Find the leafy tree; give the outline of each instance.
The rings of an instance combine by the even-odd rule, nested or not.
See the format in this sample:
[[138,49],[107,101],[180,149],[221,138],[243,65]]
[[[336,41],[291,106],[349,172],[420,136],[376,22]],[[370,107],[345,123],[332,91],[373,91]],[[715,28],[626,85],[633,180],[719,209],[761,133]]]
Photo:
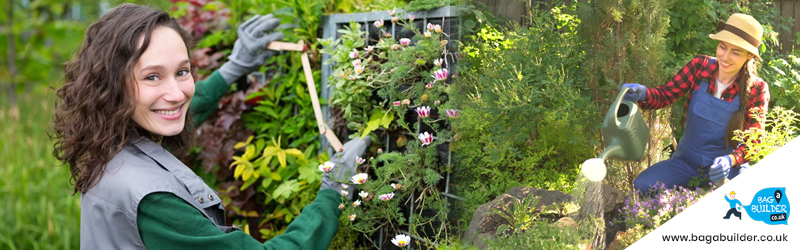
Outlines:
[[[612,101],[608,96],[615,97],[623,83],[639,83],[651,87],[658,86],[665,83],[671,73],[665,70],[664,60],[667,56],[665,45],[669,22],[667,10],[674,1],[629,0],[625,1],[609,0],[598,0],[583,5],[578,15],[583,22],[578,31],[587,40],[586,58],[583,69],[598,112],[605,113]],[[629,191],[636,176],[645,168],[661,160],[664,153],[662,149],[673,141],[669,124],[669,109],[642,112],[651,131],[647,151],[643,160],[639,163],[611,161],[608,177],[608,183]]]

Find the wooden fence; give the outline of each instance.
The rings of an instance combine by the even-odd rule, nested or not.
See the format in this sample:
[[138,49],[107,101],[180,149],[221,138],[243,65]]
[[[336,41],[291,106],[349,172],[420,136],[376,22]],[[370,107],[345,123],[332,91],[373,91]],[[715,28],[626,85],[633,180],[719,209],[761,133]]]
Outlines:
[[800,0],[775,0],[775,5],[780,11],[781,16],[785,18],[790,18],[793,22],[791,29],[788,34],[782,33],[779,37],[784,51],[791,51],[793,44],[796,48],[799,44],[797,39],[797,35],[800,30]]

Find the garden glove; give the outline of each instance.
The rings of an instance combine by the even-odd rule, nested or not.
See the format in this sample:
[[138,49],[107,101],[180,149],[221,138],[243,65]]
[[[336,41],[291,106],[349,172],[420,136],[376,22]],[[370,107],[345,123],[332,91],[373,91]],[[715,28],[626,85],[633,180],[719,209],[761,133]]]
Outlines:
[[722,180],[727,177],[729,173],[731,168],[732,162],[729,156],[727,155],[715,158],[713,165],[709,168],[709,177],[712,182],[717,182]]
[[256,70],[277,52],[266,49],[266,47],[269,43],[283,39],[284,35],[280,32],[265,33],[273,31],[281,22],[271,14],[264,16],[256,15],[239,26],[237,32],[238,38],[234,45],[228,61],[221,66],[218,71],[228,84],[249,73]]
[[641,101],[645,99],[647,91],[647,89],[644,85],[633,83],[626,83],[628,84],[623,84],[621,89],[627,88],[631,89],[624,95],[623,100],[635,102]]
[[348,187],[344,191],[347,191],[347,199],[351,200],[356,185],[351,184],[350,178],[356,174],[356,168],[357,166],[356,157],[361,157],[371,143],[370,137],[360,138],[349,141],[343,145],[343,150],[334,154],[330,161],[335,163],[334,169],[329,172],[323,174],[322,183],[320,190],[327,189],[332,189],[338,192],[343,192],[342,184],[346,184]]

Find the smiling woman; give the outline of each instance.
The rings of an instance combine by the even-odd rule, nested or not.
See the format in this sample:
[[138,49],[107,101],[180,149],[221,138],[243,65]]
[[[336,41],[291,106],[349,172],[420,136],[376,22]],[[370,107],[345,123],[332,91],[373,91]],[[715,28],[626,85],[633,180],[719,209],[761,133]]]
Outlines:
[[[206,80],[195,83],[191,73],[190,36],[165,12],[131,4],[123,4],[111,10],[88,28],[81,50],[65,67],[65,85],[56,91],[59,99],[54,118],[55,157],[70,167],[73,190],[81,193],[80,249],[327,249],[338,228],[340,194],[337,190],[342,186],[326,174],[322,178],[323,185],[316,198],[286,229],[284,234],[262,244],[242,231],[237,230],[226,223],[222,199],[179,159],[189,146],[193,112],[203,119],[193,121],[200,123],[214,107],[231,82],[261,66],[274,53],[263,50],[272,41],[282,39],[282,34],[264,34],[278,26],[279,21],[271,15],[253,17],[238,29],[239,35],[228,62]],[[356,158],[365,152],[369,140],[354,140],[345,144],[343,156],[334,155],[349,163],[341,164],[337,169],[354,172]]]
[[641,173],[634,181],[635,189],[646,195],[658,181],[668,187],[686,186],[690,179],[697,177],[719,183],[726,179],[733,179],[749,167],[749,156],[745,153],[750,145],[733,140],[734,131],[762,127],[757,118],[744,115],[754,109],[760,109],[766,112],[770,97],[768,84],[757,76],[755,61],[760,58],[758,49],[761,44],[763,29],[760,23],[751,16],[737,13],[730,16],[727,22],[718,26],[718,33],[709,35],[710,38],[718,41],[715,57],[699,55],[688,63],[667,83],[659,87],[649,88],[639,84],[624,84],[623,88],[628,87],[632,89],[626,96],[626,100],[638,102],[642,109],[659,109],[668,106],[680,97],[687,96],[685,127],[682,137],[671,159],[654,164]]

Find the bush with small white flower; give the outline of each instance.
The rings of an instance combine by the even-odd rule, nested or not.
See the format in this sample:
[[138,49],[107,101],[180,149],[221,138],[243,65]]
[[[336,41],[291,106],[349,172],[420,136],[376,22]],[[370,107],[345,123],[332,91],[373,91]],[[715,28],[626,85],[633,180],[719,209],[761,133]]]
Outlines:
[[[422,238],[429,242],[437,242],[437,237],[444,237],[447,231],[442,228],[432,228],[436,233],[428,236],[421,233],[423,227],[430,227],[432,222],[445,220],[449,205],[440,194],[444,189],[443,175],[451,169],[439,157],[441,149],[446,153],[448,140],[453,138],[448,126],[455,116],[445,114],[445,109],[458,112],[447,103],[455,56],[449,50],[448,36],[439,21],[414,22],[415,17],[397,9],[388,12],[392,21],[380,20],[369,23],[369,28],[353,22],[339,31],[339,39],[322,40],[322,53],[330,55],[330,59],[324,63],[332,64],[333,72],[328,82],[335,88],[330,102],[334,116],[344,117],[351,138],[371,136],[374,146],[367,152],[365,158],[357,158],[357,164],[362,167],[358,174],[345,181],[356,186],[357,202],[350,202],[343,199],[342,226],[365,234],[369,240],[381,228],[386,237],[398,236],[391,241],[398,246],[404,246],[410,243],[410,238],[407,234]],[[395,143],[386,148],[387,152],[380,148],[387,137],[395,138]],[[413,208],[414,215],[427,211],[425,216],[408,216],[408,210]]]

